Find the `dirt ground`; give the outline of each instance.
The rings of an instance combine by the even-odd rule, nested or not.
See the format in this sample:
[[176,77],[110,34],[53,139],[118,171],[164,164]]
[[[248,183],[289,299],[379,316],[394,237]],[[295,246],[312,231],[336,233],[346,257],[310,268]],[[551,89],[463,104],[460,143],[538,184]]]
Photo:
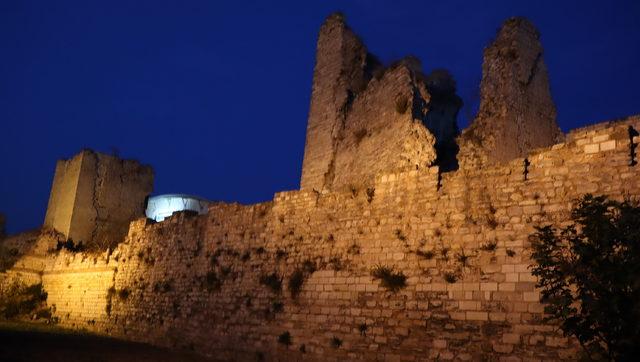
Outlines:
[[37,362],[41,361],[54,362],[74,362],[78,361],[97,362],[150,362],[154,361],[167,362],[181,361],[190,362],[210,362],[214,360],[187,352],[173,351],[155,347],[146,344],[123,341],[39,324],[25,323],[12,323],[0,322],[0,361],[7,362]]

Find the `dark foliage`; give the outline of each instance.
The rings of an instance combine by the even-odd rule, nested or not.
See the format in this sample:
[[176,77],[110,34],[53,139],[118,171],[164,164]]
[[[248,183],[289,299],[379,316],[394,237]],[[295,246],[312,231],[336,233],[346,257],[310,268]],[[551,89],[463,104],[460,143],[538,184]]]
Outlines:
[[590,358],[616,360],[631,360],[640,354],[640,207],[637,202],[628,201],[620,202],[601,196],[584,195],[572,212],[573,224],[560,230],[550,226],[539,227],[532,236],[533,258],[536,264],[532,265],[532,274],[537,276],[546,312],[550,315],[547,320],[558,322],[565,335],[576,336]]
[[340,338],[333,336],[330,343],[332,347],[337,349],[337,348],[341,347],[343,342],[342,341]]
[[455,283],[458,279],[457,275],[455,273],[451,272],[445,272],[443,275],[444,280],[448,283]]
[[466,267],[468,264],[469,259],[471,256],[466,254],[463,248],[459,253],[456,254],[456,260],[461,263],[463,267]]
[[375,278],[381,280],[381,285],[389,291],[396,292],[406,287],[406,281],[407,277],[401,272],[397,272],[391,267],[379,265],[372,268],[371,275]]
[[292,298],[296,299],[301,291],[304,284],[307,278],[316,271],[316,264],[308,259],[303,262],[301,267],[296,268],[290,277],[288,283],[288,288],[290,292]]
[[275,293],[280,293],[282,289],[282,280],[275,272],[267,275],[262,275],[260,279],[260,283],[268,287]]
[[366,194],[368,203],[370,203],[373,201],[375,194],[375,188],[367,188],[366,190]]
[[480,246],[480,249],[484,251],[495,251],[497,248],[497,242],[495,241],[490,241]]
[[0,297],[0,317],[8,319],[23,315],[27,315],[33,312],[45,302],[47,298],[47,294],[44,290],[41,284],[35,284],[30,286],[26,286],[19,284],[14,284],[5,290]]
[[290,346],[292,343],[292,339],[290,333],[287,331],[278,336],[278,343],[282,344],[286,346]]
[[430,260],[434,258],[435,254],[432,250],[423,251],[421,250],[416,250],[416,255],[423,258],[427,260]]
[[118,297],[122,300],[127,300],[130,294],[130,290],[127,288],[123,288],[118,291]]
[[364,336],[365,336],[368,329],[368,325],[367,327],[366,323],[361,323],[358,328],[361,335]]
[[66,242],[58,241],[56,246],[56,250],[59,251],[63,249],[73,252],[81,252],[85,250],[86,249],[81,240],[78,244],[74,244],[73,240],[69,239]]
[[273,313],[279,313],[283,311],[284,309],[284,303],[283,303],[279,301],[274,301],[272,304],[272,309]]
[[205,286],[208,291],[210,291],[219,290],[223,282],[218,276],[216,272],[214,270],[210,270],[205,276]]
[[290,292],[292,298],[296,298],[299,294],[305,281],[306,277],[304,271],[301,269],[296,269],[292,274],[289,279],[288,284],[288,288]]

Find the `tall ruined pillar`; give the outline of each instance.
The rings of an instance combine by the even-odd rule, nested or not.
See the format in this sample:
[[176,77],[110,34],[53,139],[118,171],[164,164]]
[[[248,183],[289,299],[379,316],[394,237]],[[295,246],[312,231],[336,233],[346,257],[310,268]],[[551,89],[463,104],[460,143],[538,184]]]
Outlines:
[[153,171],[151,167],[142,165],[133,160],[125,160],[88,150],[84,150],[70,159],[58,161],[50,195],[44,226],[54,229],[76,242],[82,241],[85,245],[90,244],[99,248],[113,246],[123,239],[127,233],[129,222],[144,215],[146,197],[152,192],[153,182]]
[[305,151],[302,170],[301,185],[301,190],[324,190],[327,180],[332,178],[334,154],[337,148],[337,143],[344,125],[348,104],[352,99],[355,93],[365,86],[365,66],[367,59],[367,50],[357,37],[347,26],[342,15],[338,14],[333,14],[326,19],[320,30],[317,45],[310,110],[307,127]]
[[532,149],[549,146],[562,140],[563,136],[556,122],[556,110],[550,93],[547,69],[543,59],[543,50],[539,39],[540,35],[531,22],[523,18],[511,18],[505,21],[496,38],[484,51],[483,74],[480,91],[481,95],[479,112],[469,128],[464,130],[459,140],[460,147],[459,160],[463,168],[481,167],[486,164],[499,163],[527,155]]

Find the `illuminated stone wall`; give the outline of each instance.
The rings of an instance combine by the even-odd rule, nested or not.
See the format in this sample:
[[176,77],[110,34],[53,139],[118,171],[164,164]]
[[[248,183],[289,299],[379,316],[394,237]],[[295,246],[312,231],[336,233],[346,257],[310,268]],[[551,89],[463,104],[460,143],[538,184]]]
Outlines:
[[510,18],[504,22],[495,39],[484,51],[479,111],[470,126],[462,132],[462,136],[458,140],[460,151],[458,156],[461,166],[465,168],[476,168],[491,164],[506,162],[517,157],[524,157],[533,149],[550,146],[563,140],[563,135],[556,121],[556,111],[552,96],[539,33],[532,23],[523,18]]
[[[615,197],[640,196],[639,174],[634,151],[640,139],[629,130],[640,126],[640,116],[621,122],[600,124],[570,132],[565,142],[533,153],[504,165],[473,171],[458,171],[439,175],[436,168],[377,176],[373,193],[360,190],[319,194],[308,190],[277,193],[273,201],[254,205],[213,204],[206,216],[177,214],[158,224],[141,219],[132,223],[126,240],[112,252],[97,256],[62,252],[30,261],[34,270],[41,267],[43,283],[63,325],[164,346],[191,349],[226,360],[252,361],[258,359],[350,360],[513,359],[573,359],[578,345],[543,322],[543,307],[528,267],[531,262],[528,237],[539,224],[565,225],[574,200],[587,192]],[[387,291],[370,274],[375,265],[391,266],[408,277],[407,286],[395,293]],[[317,270],[309,273],[298,296],[293,298],[287,284],[295,270],[313,264]],[[282,291],[276,292],[261,283],[261,278],[273,273],[282,278]],[[283,346],[277,337],[289,331],[293,345]]]
[[44,226],[55,230],[77,243],[81,241],[87,244],[95,244],[101,247],[116,245],[126,234],[129,222],[134,219],[144,216],[145,198],[151,193],[153,185],[153,172],[151,167],[142,165],[133,160],[125,160],[88,150],[84,150],[70,159],[58,161],[50,195]]
[[[272,201],[253,205],[213,203],[205,216],[179,212],[159,223],[133,217],[142,216],[141,200],[150,192],[151,170],[139,165],[88,152],[58,164],[45,224],[78,241],[100,238],[121,243],[99,255],[51,251],[59,236],[44,233],[31,243],[14,242],[29,249],[7,273],[0,273],[0,285],[17,278],[32,283],[42,282],[61,325],[156,345],[189,349],[225,360],[366,360],[552,360],[576,358],[577,344],[543,322],[543,309],[529,267],[531,250],[528,238],[538,224],[566,225],[574,201],[588,192],[618,198],[640,196],[639,172],[636,157],[640,116],[578,129],[564,137],[558,132],[537,32],[523,19],[509,19],[485,54],[481,109],[475,122],[459,139],[461,169],[445,173],[438,166],[439,151],[450,149],[459,101],[451,94],[437,100],[414,58],[382,69],[338,14],[328,17],[320,32],[300,191],[278,192]],[[381,265],[407,276],[407,285],[392,293],[370,274]],[[289,283],[297,273],[304,281],[298,293],[293,293]],[[434,108],[441,117],[428,118]],[[134,183],[129,189],[116,181]],[[288,332],[290,345],[281,343]]]
[[444,98],[435,96],[437,89],[432,89],[417,59],[410,57],[401,60],[387,67],[382,66],[345,22],[342,15],[334,14],[326,19],[320,30],[318,38],[311,99],[301,180],[301,190],[326,192],[324,191],[372,187],[376,175],[383,172],[424,168],[434,165],[438,158],[437,151],[447,149],[457,134],[455,119],[462,102],[455,94],[455,85]]

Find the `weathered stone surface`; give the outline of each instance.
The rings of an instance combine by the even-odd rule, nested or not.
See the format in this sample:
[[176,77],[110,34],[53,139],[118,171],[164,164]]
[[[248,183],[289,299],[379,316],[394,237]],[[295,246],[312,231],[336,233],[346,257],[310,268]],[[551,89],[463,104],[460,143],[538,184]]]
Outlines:
[[316,63],[314,70],[313,84],[301,181],[301,188],[310,190],[314,189],[322,190],[326,183],[326,178],[330,179],[338,140],[344,126],[346,111],[356,92],[364,88],[367,81],[364,69],[376,67],[374,57],[367,57],[367,50],[357,37],[345,23],[343,17],[337,13],[328,17],[320,30],[317,46]]
[[[631,164],[633,141],[628,129],[640,127],[640,116],[619,122],[598,125],[570,132],[565,145],[532,152],[526,181],[520,159],[505,165],[445,173],[439,182],[436,167],[377,175],[373,194],[334,191],[321,194],[305,190],[277,193],[273,201],[248,206],[220,203],[212,204],[207,215],[176,214],[157,224],[142,218],[131,223],[126,239],[111,254],[55,253],[28,253],[6,274],[0,273],[0,280],[16,278],[33,283],[42,282],[62,325],[169,347],[187,347],[223,360],[252,361],[259,353],[267,360],[376,360],[381,354],[400,360],[420,360],[428,356],[469,360],[494,359],[571,359],[579,347],[575,340],[563,338],[554,326],[544,323],[540,296],[529,268],[531,262],[528,238],[537,224],[566,224],[573,200],[582,195],[582,185],[587,181],[595,194],[640,196],[640,178],[637,164]],[[407,286],[393,294],[370,275],[375,265],[388,265],[407,276]],[[289,280],[299,268],[309,268],[298,293],[292,297]],[[586,154],[583,145],[614,141],[621,146]],[[260,282],[263,277],[274,273],[283,281],[278,291]],[[294,345],[286,347],[278,343],[278,336],[289,331]],[[340,348],[332,347],[333,336],[343,341]],[[463,265],[459,258],[462,253],[469,256]],[[565,167],[573,172],[550,172]],[[495,249],[486,248],[487,243],[495,243]]]
[[[0,274],[0,288],[15,279],[30,283],[42,283],[48,295],[47,301],[63,326],[174,348],[188,348],[224,361],[287,360],[324,361],[353,360],[369,361],[476,360],[565,360],[575,358],[578,342],[562,336],[555,326],[544,322],[544,309],[529,266],[532,262],[529,236],[539,224],[567,225],[574,200],[587,192],[617,197],[640,197],[640,174],[636,159],[640,115],[571,131],[563,143],[528,152],[528,158],[441,173],[444,162],[439,151],[453,145],[444,141],[457,131],[449,116],[431,122],[428,115],[436,108],[453,116],[459,103],[439,74],[423,76],[415,59],[407,59],[370,78],[361,74],[362,67],[342,63],[344,53],[367,64],[366,51],[337,15],[329,18],[321,30],[318,55],[301,190],[277,193],[272,201],[251,205],[213,203],[205,216],[177,213],[157,224],[144,218],[131,222],[123,242],[111,251],[102,254],[46,252],[60,237],[51,231],[11,238],[10,244],[24,251],[11,270]],[[58,192],[82,193],[65,179],[82,180],[83,169],[90,169],[89,184],[99,188],[112,181],[100,175],[119,168],[92,162],[94,154],[80,154],[76,164],[69,160],[59,164],[49,210],[55,218],[75,214],[75,200],[67,202]],[[406,277],[406,285],[392,292],[371,275],[375,266],[387,266]],[[102,197],[117,195],[121,188],[104,188]],[[86,224],[102,221],[86,209]],[[521,102],[508,91],[500,99]],[[523,24],[506,24],[517,33]],[[397,95],[406,96],[409,101],[397,103]],[[289,333],[291,344],[279,343]],[[303,273],[301,284],[292,277]]]
[[406,58],[385,69],[381,66],[344,22],[341,15],[331,15],[321,27],[318,43],[301,183],[301,189],[323,191],[345,188],[365,188],[372,185],[376,175],[385,172],[424,168],[438,163],[446,168],[455,168],[456,138],[458,131],[455,119],[462,102],[455,94],[455,84],[448,73],[440,71],[428,76],[423,75],[418,59]]
[[525,157],[532,149],[550,146],[561,141],[564,137],[556,122],[556,111],[550,92],[547,71],[543,58],[543,51],[539,38],[539,33],[529,21],[523,18],[511,18],[506,21],[498,33],[495,41],[485,49],[484,56],[480,106],[479,112],[469,128],[464,130],[459,140],[461,150],[459,160],[464,168],[475,168],[491,163],[502,163],[518,157]]
[[152,190],[153,184],[153,172],[150,166],[144,166],[133,160],[124,160],[89,150],[85,150],[68,160],[60,160],[57,164],[45,220],[44,226],[56,230],[77,243],[81,241],[87,244],[94,244],[104,248],[115,245],[123,239],[127,232],[128,224],[134,219],[144,216],[145,200]]

